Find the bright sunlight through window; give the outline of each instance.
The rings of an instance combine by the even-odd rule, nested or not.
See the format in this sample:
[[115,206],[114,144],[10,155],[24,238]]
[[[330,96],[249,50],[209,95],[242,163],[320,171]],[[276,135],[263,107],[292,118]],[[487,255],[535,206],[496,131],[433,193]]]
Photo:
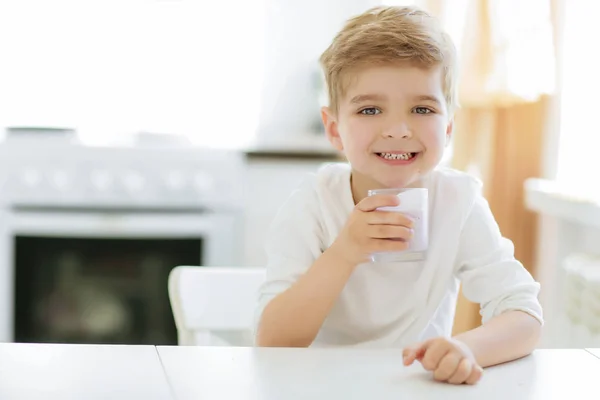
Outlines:
[[262,0],[231,0],[225,3],[217,1],[103,0],[90,1],[70,0],[21,0],[3,3],[0,7],[0,53],[2,57],[0,84],[0,126],[59,126],[75,127],[86,143],[97,144],[113,143],[125,135],[146,132],[187,135],[194,143],[209,146],[235,147],[251,140],[258,124],[264,57],[264,4]]
[[562,62],[562,92],[561,119],[557,179],[562,184],[579,194],[600,199],[600,185],[595,175],[600,169],[600,157],[596,154],[600,144],[599,126],[596,117],[600,87],[600,60],[594,46],[594,39],[600,36],[600,26],[597,19],[600,9],[600,3],[589,1],[567,1],[566,6],[565,25]]

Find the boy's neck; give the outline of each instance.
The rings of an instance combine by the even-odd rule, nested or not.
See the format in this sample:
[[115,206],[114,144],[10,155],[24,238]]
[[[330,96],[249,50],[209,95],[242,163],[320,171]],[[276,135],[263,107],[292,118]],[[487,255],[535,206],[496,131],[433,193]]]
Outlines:
[[369,190],[385,188],[382,185],[366,176],[352,170],[351,172],[350,183],[354,204],[357,204],[365,198],[368,194]]
[[[350,183],[354,204],[357,204],[361,201],[368,196],[368,191],[376,189],[386,189],[390,187],[385,186],[373,179],[354,170],[351,170]],[[421,179],[410,184],[406,188],[418,187],[422,187],[424,183],[424,179],[422,177]]]

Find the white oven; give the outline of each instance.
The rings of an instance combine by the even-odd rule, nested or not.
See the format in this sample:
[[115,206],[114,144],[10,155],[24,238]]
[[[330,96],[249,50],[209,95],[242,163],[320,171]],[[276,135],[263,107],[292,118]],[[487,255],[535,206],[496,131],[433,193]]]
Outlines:
[[243,157],[235,152],[203,151],[197,149],[91,148],[61,145],[42,146],[4,145],[0,149],[0,173],[3,190],[0,195],[0,341],[144,344],[176,344],[176,334],[167,294],[167,279],[170,269],[181,264],[224,266],[240,264],[242,244],[242,207]]

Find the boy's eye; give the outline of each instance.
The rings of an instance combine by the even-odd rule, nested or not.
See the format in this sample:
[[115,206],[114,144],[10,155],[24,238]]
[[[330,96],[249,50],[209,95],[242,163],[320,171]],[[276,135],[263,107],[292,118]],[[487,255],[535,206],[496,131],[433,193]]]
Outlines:
[[414,110],[415,113],[420,114],[428,114],[433,112],[432,110],[426,107],[416,107]]
[[359,113],[365,115],[376,115],[382,112],[378,109],[373,107],[369,107],[369,108],[362,109]]

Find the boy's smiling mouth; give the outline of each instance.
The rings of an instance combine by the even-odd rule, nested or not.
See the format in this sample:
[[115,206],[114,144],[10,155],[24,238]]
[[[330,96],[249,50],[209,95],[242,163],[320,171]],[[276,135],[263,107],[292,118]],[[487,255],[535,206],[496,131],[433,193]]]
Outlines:
[[416,152],[376,152],[375,154],[380,158],[387,161],[411,161],[420,153]]

